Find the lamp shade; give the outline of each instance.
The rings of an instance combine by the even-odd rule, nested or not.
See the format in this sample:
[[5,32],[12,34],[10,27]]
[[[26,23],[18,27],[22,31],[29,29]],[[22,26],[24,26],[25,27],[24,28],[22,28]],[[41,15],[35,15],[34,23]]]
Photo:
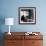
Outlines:
[[14,25],[14,18],[5,18],[5,25]]

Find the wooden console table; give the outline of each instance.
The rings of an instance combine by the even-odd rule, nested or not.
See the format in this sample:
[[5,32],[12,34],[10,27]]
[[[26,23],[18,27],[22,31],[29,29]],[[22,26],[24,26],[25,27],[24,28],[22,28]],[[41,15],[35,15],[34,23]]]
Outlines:
[[6,31],[4,34],[4,46],[43,46],[43,35],[39,32],[34,32],[32,33],[37,33],[39,35],[25,35],[26,32],[11,32],[11,35],[8,35]]

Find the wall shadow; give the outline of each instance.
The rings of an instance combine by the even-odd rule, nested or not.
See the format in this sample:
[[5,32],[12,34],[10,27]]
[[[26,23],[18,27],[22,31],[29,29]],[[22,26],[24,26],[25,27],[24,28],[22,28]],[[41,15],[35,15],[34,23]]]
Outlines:
[[4,25],[5,21],[5,17],[4,16],[0,16],[0,46],[5,46],[3,44],[4,38],[3,34],[4,34],[2,31],[2,26]]

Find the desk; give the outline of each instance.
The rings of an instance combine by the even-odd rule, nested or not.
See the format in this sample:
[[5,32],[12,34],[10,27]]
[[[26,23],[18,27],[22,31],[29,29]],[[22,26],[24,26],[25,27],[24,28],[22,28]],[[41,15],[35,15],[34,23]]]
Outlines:
[[8,35],[6,31],[4,34],[4,46],[43,46],[43,35],[39,32],[34,32],[32,33],[37,33],[39,35],[25,35],[26,32],[11,32],[11,35]]

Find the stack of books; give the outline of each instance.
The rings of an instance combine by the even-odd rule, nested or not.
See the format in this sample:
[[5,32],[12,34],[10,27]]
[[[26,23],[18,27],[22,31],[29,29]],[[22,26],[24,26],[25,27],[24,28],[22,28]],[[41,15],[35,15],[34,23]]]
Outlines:
[[26,31],[25,35],[39,35],[37,33],[27,32]]

